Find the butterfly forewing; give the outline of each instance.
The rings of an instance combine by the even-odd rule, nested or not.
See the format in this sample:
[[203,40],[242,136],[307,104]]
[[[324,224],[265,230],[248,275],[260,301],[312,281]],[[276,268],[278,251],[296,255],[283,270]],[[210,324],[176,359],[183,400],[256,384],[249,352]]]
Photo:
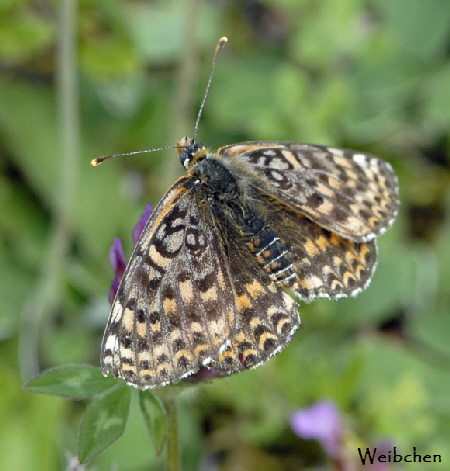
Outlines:
[[169,191],[157,207],[134,251],[115,299],[103,340],[102,365],[105,373],[110,366],[115,374],[140,387],[152,387],[178,381],[182,378],[197,371],[203,363],[208,363],[231,336],[235,321],[235,299],[223,258],[217,252],[220,242],[211,222],[202,218],[195,196],[187,186],[192,182],[187,178],[182,178]]
[[220,148],[218,153],[225,158],[236,158],[249,164],[253,171],[260,175],[267,191],[286,205],[302,213],[319,225],[343,237],[356,241],[368,241],[382,233],[391,225],[396,216],[399,204],[397,179],[390,165],[372,155],[332,147],[284,142],[245,142]]

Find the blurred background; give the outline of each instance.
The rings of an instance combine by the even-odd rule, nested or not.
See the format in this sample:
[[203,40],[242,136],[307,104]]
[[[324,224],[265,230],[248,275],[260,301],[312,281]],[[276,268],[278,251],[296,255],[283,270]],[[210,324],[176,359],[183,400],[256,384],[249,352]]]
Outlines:
[[109,311],[107,296],[113,274],[107,257],[114,238],[121,237],[128,256],[132,248],[131,232],[146,203],[156,204],[170,184],[183,173],[174,149],[115,160],[93,169],[88,161],[101,155],[172,145],[185,134],[191,135],[218,38],[226,34],[230,42],[221,53],[197,139],[211,149],[243,140],[285,140],[347,147],[372,153],[390,162],[399,176],[402,206],[396,225],[379,239],[379,264],[371,286],[356,298],[334,301],[321,300],[300,306],[303,326],[285,351],[254,371],[204,384],[180,400],[180,422],[184,470],[311,470],[338,469],[317,442],[302,439],[290,428],[291,415],[325,398],[335,404],[342,418],[343,445],[356,469],[362,469],[356,450],[388,441],[406,454],[414,445],[421,454],[441,454],[443,463],[388,465],[380,469],[447,469],[450,458],[450,217],[450,2],[435,0],[183,0],[61,0],[13,0],[0,2],[0,469],[19,471],[75,469],[140,471],[162,469],[134,402],[125,435],[85,469],[74,465],[79,421],[87,403],[31,394],[22,389],[25,381],[44,369],[72,363],[99,364],[99,345]]

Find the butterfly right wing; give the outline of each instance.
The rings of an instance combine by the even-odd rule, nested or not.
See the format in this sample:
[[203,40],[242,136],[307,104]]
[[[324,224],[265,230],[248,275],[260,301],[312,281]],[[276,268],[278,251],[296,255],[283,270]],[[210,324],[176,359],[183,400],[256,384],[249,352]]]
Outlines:
[[358,242],[342,237],[323,228],[300,213],[296,213],[277,207],[267,208],[266,217],[271,226],[276,228],[289,251],[298,279],[298,286],[295,290],[302,299],[311,300],[317,297],[322,297],[334,299],[349,296],[354,296],[367,287],[371,279],[376,266],[377,254],[376,240],[365,242]]
[[255,174],[259,176],[261,181],[260,190],[266,188],[267,192],[295,211],[299,211],[322,227],[343,237],[359,242],[369,241],[381,234],[392,224],[396,217],[399,205],[397,177],[389,164],[372,155],[333,147],[285,142],[246,142],[222,147],[217,151],[221,157],[234,159],[247,163]]

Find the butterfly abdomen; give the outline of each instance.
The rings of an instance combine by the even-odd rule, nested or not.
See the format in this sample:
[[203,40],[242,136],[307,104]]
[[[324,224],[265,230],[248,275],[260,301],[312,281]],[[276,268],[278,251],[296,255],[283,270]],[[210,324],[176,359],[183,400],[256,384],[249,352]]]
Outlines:
[[284,243],[278,235],[264,219],[256,213],[252,212],[244,216],[244,227],[241,233],[248,247],[263,269],[276,284],[289,289],[296,289],[298,285],[298,280],[290,253]]

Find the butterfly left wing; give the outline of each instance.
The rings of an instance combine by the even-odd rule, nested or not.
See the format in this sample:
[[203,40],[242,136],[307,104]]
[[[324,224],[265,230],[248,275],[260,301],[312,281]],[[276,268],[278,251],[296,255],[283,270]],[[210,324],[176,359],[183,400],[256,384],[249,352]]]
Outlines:
[[159,203],[146,226],[133,252],[114,301],[103,339],[101,362],[104,375],[111,368],[115,376],[123,378],[129,383],[142,389],[157,387],[177,381],[196,372],[218,354],[235,329],[236,306],[232,288],[223,257],[217,256],[221,243],[211,221],[203,218],[189,177],[182,177],[176,182]]
[[114,301],[103,339],[101,363],[104,375],[112,368],[113,374],[142,389],[157,387],[176,382],[199,371],[202,367],[215,368],[220,375],[227,375],[257,366],[282,349],[289,341],[299,322],[296,302],[273,284],[238,238],[238,233],[227,225],[220,225],[220,217],[211,210],[205,210],[208,200],[198,195],[192,187],[195,183],[188,176],[178,180],[162,199],[145,228],[131,258]]
[[358,242],[369,241],[385,231],[392,223],[397,215],[399,203],[397,178],[390,165],[375,156],[332,147],[284,142],[246,142],[222,147],[217,153],[225,159],[234,159],[248,163],[255,174],[261,177],[261,184],[259,189],[277,197],[281,202],[295,211],[299,211],[322,227],[341,236]]

